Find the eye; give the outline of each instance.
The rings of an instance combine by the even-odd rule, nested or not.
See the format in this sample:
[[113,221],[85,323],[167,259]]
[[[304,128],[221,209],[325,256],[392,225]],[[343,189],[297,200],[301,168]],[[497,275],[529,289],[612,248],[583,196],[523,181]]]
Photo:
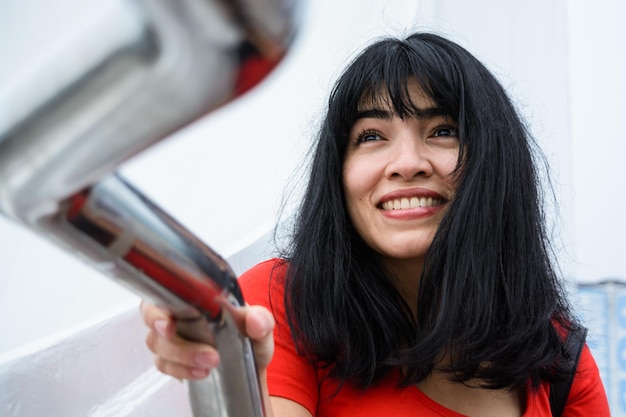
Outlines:
[[432,136],[437,137],[458,137],[458,131],[456,127],[454,126],[440,126],[435,129]]
[[366,129],[359,134],[356,139],[356,143],[361,143],[375,141],[382,140],[383,138],[379,132],[374,130]]

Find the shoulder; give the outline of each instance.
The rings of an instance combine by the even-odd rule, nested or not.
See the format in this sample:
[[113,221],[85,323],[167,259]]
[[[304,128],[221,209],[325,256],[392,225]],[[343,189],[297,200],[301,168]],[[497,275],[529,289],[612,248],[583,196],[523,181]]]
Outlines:
[[242,274],[239,278],[240,281],[249,279],[252,277],[262,275],[262,276],[274,274],[284,275],[287,271],[287,267],[289,264],[286,260],[278,258],[272,258],[265,261],[260,262],[252,267]]
[[277,258],[272,258],[257,264],[245,272],[239,277],[238,282],[242,288],[251,287],[257,287],[261,285],[268,285],[270,282],[282,284],[288,268],[288,263],[286,260]]
[[[609,417],[610,413],[607,399],[597,365],[589,348],[585,343],[580,357],[565,406],[561,417]],[[551,383],[543,382],[537,391],[530,390],[527,399],[525,417],[551,416],[550,397]]]
[[576,375],[572,384],[563,417],[573,417],[593,415],[600,417],[610,416],[607,398],[597,365],[587,344],[585,344],[582,351],[576,371]]
[[282,300],[283,294],[284,281],[289,263],[283,259],[273,258],[262,262],[254,266],[245,272],[239,277],[238,282],[240,286],[245,300],[248,304],[255,305],[263,305],[269,308],[272,303],[277,300]]

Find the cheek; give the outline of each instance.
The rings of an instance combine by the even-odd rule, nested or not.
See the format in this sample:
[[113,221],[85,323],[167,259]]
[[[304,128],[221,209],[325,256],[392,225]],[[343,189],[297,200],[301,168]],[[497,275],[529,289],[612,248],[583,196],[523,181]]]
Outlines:
[[349,207],[352,199],[355,192],[356,187],[355,182],[356,179],[354,174],[354,170],[352,166],[349,162],[345,162],[343,168],[343,177],[342,181],[343,183],[344,193],[346,197],[346,202]]
[[444,181],[449,191],[454,194],[456,187],[456,183],[458,172],[455,171],[457,167],[458,159],[458,149],[456,152],[452,152],[446,159],[442,158],[441,162],[437,166],[437,171],[439,175]]
[[374,174],[371,165],[366,163],[363,161],[357,161],[349,160],[344,164],[343,177],[343,184],[346,195],[353,199],[363,199],[366,194],[373,189],[376,183]]
[[440,170],[445,173],[449,174],[453,173],[459,161],[459,148],[456,148],[448,150],[444,156],[443,154],[439,159]]
[[344,166],[343,177],[343,184],[347,210],[353,224],[358,228],[364,214],[365,206],[368,200],[367,197],[372,188],[370,179],[371,173],[367,170],[362,168],[362,164],[356,164],[347,162]]
[[358,189],[358,184],[356,184],[347,177],[344,177],[344,188],[345,202],[348,213],[353,224],[355,222],[355,217],[358,213],[358,208],[362,199]]

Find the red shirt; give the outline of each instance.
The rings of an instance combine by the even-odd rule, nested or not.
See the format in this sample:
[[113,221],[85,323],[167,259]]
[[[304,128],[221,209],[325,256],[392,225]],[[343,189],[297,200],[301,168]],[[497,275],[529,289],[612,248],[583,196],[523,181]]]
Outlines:
[[[275,353],[268,369],[269,395],[287,398],[304,406],[316,417],[358,417],[381,416],[408,417],[412,416],[427,417],[463,417],[463,415],[448,409],[428,397],[416,387],[397,389],[400,373],[392,373],[374,386],[365,391],[356,390],[347,384],[334,396],[338,381],[331,379],[322,379],[323,371],[319,371],[296,352],[285,314],[282,285],[287,266],[285,262],[273,259],[259,264],[242,275],[239,280],[245,299],[249,304],[266,306],[273,313],[276,320],[275,336]],[[607,399],[597,366],[588,347],[584,346],[577,371],[564,412],[562,417],[610,417]],[[528,391],[524,417],[551,417],[549,398],[549,384],[544,382],[537,391]]]

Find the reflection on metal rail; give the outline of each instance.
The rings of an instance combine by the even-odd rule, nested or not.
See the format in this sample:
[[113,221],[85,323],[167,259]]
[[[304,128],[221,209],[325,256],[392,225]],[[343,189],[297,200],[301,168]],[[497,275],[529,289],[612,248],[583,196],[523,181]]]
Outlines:
[[[189,382],[190,398],[194,417],[261,417],[265,415],[251,345],[238,331],[236,319],[222,307],[224,302],[242,306],[243,301],[235,276],[225,261],[113,171],[120,163],[252,87],[280,61],[292,41],[302,5],[294,0],[121,0],[84,33],[69,51],[63,51],[44,70],[58,73],[54,84],[34,88],[46,74],[34,75],[30,81],[0,97],[0,106],[19,102],[0,129],[0,212],[54,241],[141,296],[168,309],[178,320],[179,333],[186,338],[214,344],[222,357],[221,365],[206,380]],[[70,53],[85,57],[75,67],[67,66],[63,59]],[[99,53],[83,53],[96,47]],[[116,29],[101,23],[108,20]]]

